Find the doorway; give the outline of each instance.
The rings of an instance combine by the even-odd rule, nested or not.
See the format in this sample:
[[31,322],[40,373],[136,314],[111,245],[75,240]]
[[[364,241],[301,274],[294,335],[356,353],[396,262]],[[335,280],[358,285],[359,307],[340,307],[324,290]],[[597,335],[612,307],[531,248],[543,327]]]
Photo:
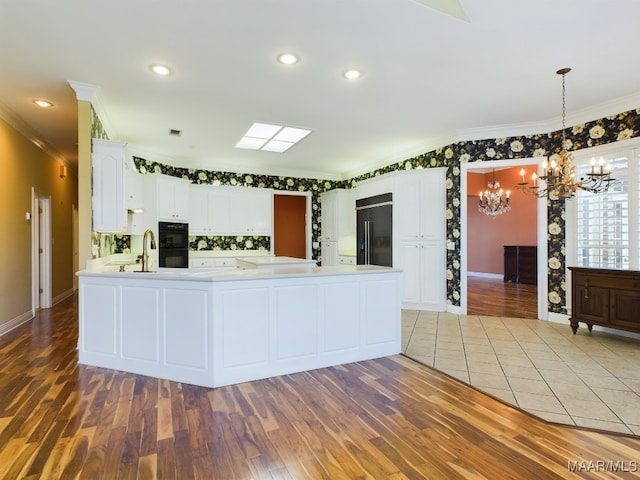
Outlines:
[[32,217],[31,221],[32,229],[32,309],[34,314],[37,309],[44,309],[51,308],[52,304],[52,255],[51,251],[52,247],[51,234],[51,197],[32,188]]
[[[469,300],[468,295],[469,251],[470,241],[468,210],[469,201],[477,201],[477,192],[470,191],[466,175],[470,172],[481,172],[490,169],[497,169],[529,166],[529,170],[533,167],[540,170],[543,158],[531,158],[515,160],[497,160],[489,162],[465,163],[461,164],[461,203],[460,207],[461,229],[460,296],[461,294],[460,313],[467,314]],[[537,215],[536,226],[537,247],[536,270],[541,273],[537,275],[536,294],[537,319],[547,319],[548,315],[547,300],[547,267],[546,263],[547,251],[546,233],[547,229],[547,217],[546,198],[536,199],[536,211]],[[513,211],[506,215],[517,213]],[[503,185],[506,191],[507,186]]]
[[310,225],[307,221],[310,216],[310,196],[307,192],[274,194],[274,255],[308,259],[311,259],[311,242]]

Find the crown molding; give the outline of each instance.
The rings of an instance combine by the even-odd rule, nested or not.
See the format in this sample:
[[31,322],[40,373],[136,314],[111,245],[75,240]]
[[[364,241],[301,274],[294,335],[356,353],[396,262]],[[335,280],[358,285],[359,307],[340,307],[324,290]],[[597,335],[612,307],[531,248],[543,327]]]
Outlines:
[[69,168],[74,169],[73,165],[68,161],[62,153],[42,138],[40,134],[34,129],[19,115],[4,103],[0,100],[0,118],[6,122],[28,140],[49,155]]
[[445,147],[457,141],[456,136],[449,133],[436,136],[430,137],[409,149],[400,152],[374,163],[367,163],[365,166],[342,173],[342,180],[348,180],[404,161],[428,153],[437,149]]
[[[544,121],[519,124],[509,124],[483,127],[472,129],[459,130],[456,135],[457,141],[470,141],[479,140],[551,133],[562,129],[562,117],[558,117]],[[627,111],[634,110],[640,107],[640,92],[591,106],[566,115],[566,124],[568,128],[577,125],[619,114]]]
[[97,85],[75,81],[69,80],[67,81],[74,91],[75,91],[77,100],[81,101],[85,101],[92,102],[94,96],[98,89]]

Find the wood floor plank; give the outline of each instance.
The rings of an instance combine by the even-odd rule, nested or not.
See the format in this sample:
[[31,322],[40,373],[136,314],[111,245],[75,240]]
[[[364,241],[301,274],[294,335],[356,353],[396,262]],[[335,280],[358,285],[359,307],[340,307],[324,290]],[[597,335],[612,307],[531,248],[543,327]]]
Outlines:
[[[212,389],[77,364],[77,301],[74,297],[39,315],[30,323],[0,337],[0,478],[49,479],[220,479],[224,480],[291,479],[297,480],[338,479],[553,479],[578,478],[611,479],[640,478],[632,463],[640,461],[640,438],[546,423],[401,355]],[[627,471],[606,470],[569,472],[569,464],[579,462],[626,462]]]

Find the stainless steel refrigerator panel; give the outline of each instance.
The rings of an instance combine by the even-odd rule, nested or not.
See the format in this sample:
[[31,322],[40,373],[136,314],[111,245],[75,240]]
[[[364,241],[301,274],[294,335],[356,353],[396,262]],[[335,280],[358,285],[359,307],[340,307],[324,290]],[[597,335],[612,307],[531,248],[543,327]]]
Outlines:
[[356,200],[357,224],[357,265],[365,265],[392,266],[392,193]]

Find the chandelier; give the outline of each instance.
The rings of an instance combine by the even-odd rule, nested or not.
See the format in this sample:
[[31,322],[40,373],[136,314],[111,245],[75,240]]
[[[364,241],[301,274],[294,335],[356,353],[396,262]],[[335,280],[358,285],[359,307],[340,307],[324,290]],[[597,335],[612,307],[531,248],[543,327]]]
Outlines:
[[488,189],[483,192],[481,191],[479,195],[479,211],[487,215],[495,217],[508,211],[511,209],[510,202],[510,191],[505,192],[500,187],[500,183],[495,180],[495,169],[493,169],[493,181],[488,183]]
[[[605,166],[602,160],[597,166],[593,159],[591,163],[591,170],[578,180],[574,180],[575,168],[573,161],[573,155],[566,150],[565,127],[566,129],[565,75],[572,70],[568,68],[563,68],[555,72],[562,76],[562,148],[560,153],[553,155],[543,163],[543,174],[538,178],[535,172],[531,175],[532,185],[525,181],[525,169],[520,170],[521,182],[515,185],[526,193],[540,197],[547,196],[552,199],[569,198],[573,196],[578,189],[593,193],[599,193],[607,191],[612,181],[610,165]],[[544,181],[544,186],[538,185],[538,179]]]

